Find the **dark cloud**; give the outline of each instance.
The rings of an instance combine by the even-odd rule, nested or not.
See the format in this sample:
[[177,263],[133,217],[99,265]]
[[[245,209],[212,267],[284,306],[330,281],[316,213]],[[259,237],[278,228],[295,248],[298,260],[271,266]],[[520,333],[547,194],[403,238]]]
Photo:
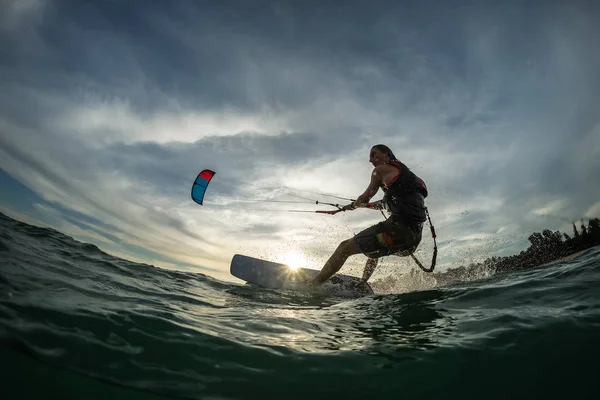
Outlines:
[[[45,71],[33,67],[39,53],[23,55],[17,51],[24,44],[12,35],[4,38],[7,64],[15,77],[51,87],[61,83],[72,90],[81,84],[108,95],[131,99],[133,106],[140,111],[168,107],[167,98],[209,109],[230,105],[255,111],[267,104],[275,110],[306,105],[325,91],[348,91],[369,105],[386,97],[401,97],[410,103],[437,93],[453,82],[467,82],[473,96],[482,90],[503,88],[505,101],[513,98],[523,89],[506,83],[532,71],[527,62],[542,63],[555,38],[552,30],[563,29],[573,36],[598,34],[598,28],[569,22],[597,9],[593,2],[575,2],[565,8],[547,3],[543,7],[515,2],[490,12],[490,3],[436,4],[430,7],[421,3],[385,1],[368,7],[361,2],[347,2],[342,6],[334,2],[255,2],[251,4],[218,2],[154,2],[141,5],[135,3],[58,1],[47,7],[38,29],[43,48],[52,53],[44,56]],[[480,34],[489,39],[491,59],[484,60],[476,43]],[[63,80],[48,79],[60,73]],[[24,73],[14,75],[17,68]]]

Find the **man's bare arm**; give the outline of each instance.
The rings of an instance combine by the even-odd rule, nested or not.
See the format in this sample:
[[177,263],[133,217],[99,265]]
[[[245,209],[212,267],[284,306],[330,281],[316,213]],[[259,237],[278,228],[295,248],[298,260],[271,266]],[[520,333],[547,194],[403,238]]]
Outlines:
[[353,207],[359,207],[368,203],[371,198],[377,193],[382,182],[381,175],[376,167],[371,176],[371,180],[367,188],[364,193],[359,196],[353,203]]

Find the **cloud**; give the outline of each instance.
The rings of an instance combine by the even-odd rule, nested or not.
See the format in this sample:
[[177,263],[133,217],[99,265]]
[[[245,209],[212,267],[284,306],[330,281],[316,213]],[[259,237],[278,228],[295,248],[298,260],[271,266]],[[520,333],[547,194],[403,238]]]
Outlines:
[[551,215],[552,214],[558,212],[566,206],[566,200],[560,199],[549,203],[542,207],[532,210],[532,214],[539,216]]
[[1,29],[8,32],[12,32],[26,28],[29,26],[39,23],[46,3],[46,0],[0,0],[0,6],[3,11],[0,15]]
[[600,202],[597,202],[594,204],[585,212],[584,217],[589,218],[600,218]]
[[[175,142],[193,143],[206,137],[229,136],[233,133],[251,132],[266,135],[275,135],[286,130],[285,124],[277,121],[276,116],[244,115],[244,111],[224,110],[217,112],[203,113],[192,110],[188,111],[157,113],[147,117],[134,114],[128,105],[116,101],[111,103],[93,103],[88,106],[72,108],[69,114],[60,116],[56,123],[55,129],[76,132],[80,135],[84,135],[91,141],[104,144],[117,143],[133,143],[137,142],[148,143],[164,143]],[[122,134],[127,131],[127,135]]]

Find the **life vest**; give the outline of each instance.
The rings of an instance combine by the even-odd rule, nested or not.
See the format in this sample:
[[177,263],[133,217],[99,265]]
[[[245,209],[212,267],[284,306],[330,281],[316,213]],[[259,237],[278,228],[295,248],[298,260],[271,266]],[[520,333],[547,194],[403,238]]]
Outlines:
[[399,169],[399,173],[393,181],[388,186],[382,185],[382,189],[384,193],[383,201],[392,217],[409,222],[424,222],[426,219],[426,214],[424,200],[428,195],[428,191],[425,182],[415,174],[404,164],[397,160],[390,160],[387,164],[392,165]]

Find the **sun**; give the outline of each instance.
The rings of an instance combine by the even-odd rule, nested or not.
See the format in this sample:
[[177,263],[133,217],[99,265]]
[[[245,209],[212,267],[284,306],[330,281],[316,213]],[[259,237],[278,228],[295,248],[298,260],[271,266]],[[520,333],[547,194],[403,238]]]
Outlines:
[[296,252],[287,252],[283,257],[283,263],[287,265],[291,271],[295,271],[303,267],[307,267],[307,261],[305,257],[302,253]]

